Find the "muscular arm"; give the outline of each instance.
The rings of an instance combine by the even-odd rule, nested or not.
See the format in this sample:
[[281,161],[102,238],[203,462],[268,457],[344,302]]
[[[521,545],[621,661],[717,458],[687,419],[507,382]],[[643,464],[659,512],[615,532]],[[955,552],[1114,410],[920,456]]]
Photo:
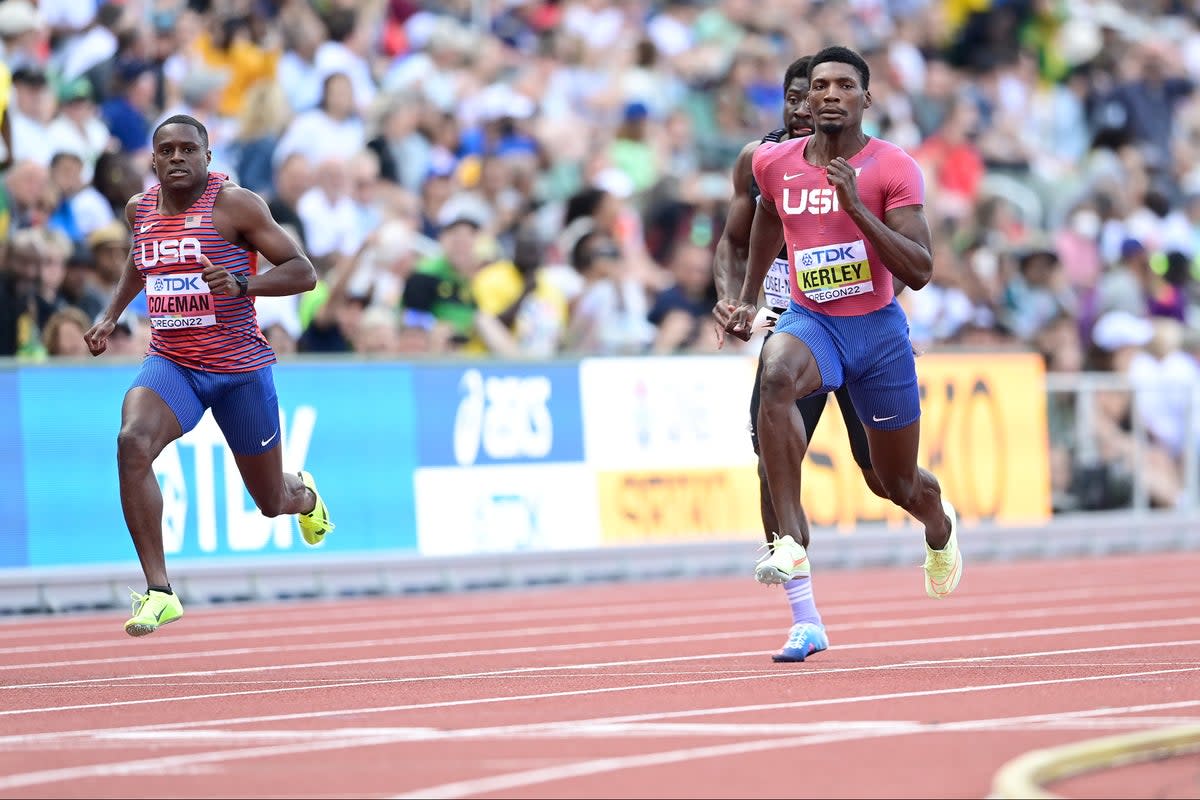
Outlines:
[[[126,265],[119,279],[108,306],[100,320],[115,323],[127,307],[144,287],[144,279],[134,264],[132,246],[127,257]],[[143,195],[139,194],[132,197],[127,203],[125,211],[125,216],[128,227],[133,231],[136,209]]]
[[747,270],[739,296],[739,304],[756,305],[762,285],[772,262],[783,246],[785,238],[783,224],[773,201],[764,195],[759,200],[757,212],[754,216],[749,239],[749,256]]
[[847,212],[887,265],[895,278],[905,285],[916,290],[926,285],[932,277],[931,232],[921,205],[902,206],[886,212],[882,221],[859,202],[848,208]]
[[311,262],[295,241],[272,217],[265,202],[256,194],[242,187],[226,186],[219,196],[223,211],[232,221],[237,233],[251,248],[264,256],[274,267],[266,272],[249,277],[247,295],[282,296],[299,294],[312,290],[316,284],[316,272]]
[[714,279],[718,297],[731,303],[739,294],[746,274],[751,228],[755,212],[756,201],[750,195],[753,153],[759,142],[751,142],[745,146],[739,155],[732,170],[733,193],[730,200],[723,232],[716,249],[714,261]]

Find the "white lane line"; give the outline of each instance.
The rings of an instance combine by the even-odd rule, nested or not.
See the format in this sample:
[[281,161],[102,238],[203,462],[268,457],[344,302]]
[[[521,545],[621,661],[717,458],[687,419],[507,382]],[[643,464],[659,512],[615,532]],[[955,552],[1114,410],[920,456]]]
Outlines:
[[1008,717],[949,723],[916,724],[906,723],[885,723],[874,728],[866,726],[843,732],[834,731],[780,738],[767,734],[755,741],[685,748],[649,753],[593,759],[419,788],[395,796],[393,800],[447,800],[524,789],[530,786],[588,776],[711,758],[722,758],[779,749],[919,734],[958,732],[1011,732],[1034,720],[1045,719],[1053,726],[1056,718],[1066,718],[1070,714],[1033,717]]
[[[560,670],[582,671],[611,666],[758,655],[757,650],[739,653],[710,654],[679,658],[661,658],[550,667],[530,667],[451,675],[359,680],[316,686],[293,686],[140,699],[98,703],[2,710],[0,716],[22,716],[99,708],[148,705],[218,698],[277,694],[329,689],[454,680],[467,680],[488,677],[553,672]],[[377,709],[395,711],[450,707],[556,697],[596,694],[751,680],[779,680],[788,674],[727,676],[710,679],[560,691],[540,694],[468,699],[396,706]],[[1131,627],[1150,628],[1175,627],[1200,623],[1199,618],[1132,623],[1124,625],[1078,626],[1074,628],[1043,629],[846,645],[843,649],[869,649],[924,644],[1054,636],[1080,632],[1110,631]],[[947,659],[943,663],[970,663],[1004,658],[1039,657],[1086,652],[1107,652],[1134,648],[1139,649],[1200,644],[1199,639],[1168,642],[1134,643],[1091,648],[1077,648],[1033,653]],[[903,669],[904,663],[805,671],[794,675],[811,675]],[[942,662],[936,661],[918,661],[919,667]],[[346,712],[307,712],[313,715],[347,713]]]
[[[109,676],[0,686],[0,691],[91,684],[99,682],[134,681],[183,677],[210,676],[297,669],[322,668],[449,658],[512,655],[690,642],[711,641],[779,634],[779,628],[758,629],[702,634],[682,634],[674,636],[480,650],[417,654],[285,664],[276,664],[171,672]],[[1102,616],[1109,611],[1147,611],[1196,606],[1194,600],[1171,600],[1047,609],[1043,608],[1007,613],[1006,619],[1031,619],[1079,614]],[[890,629],[901,626],[943,625],[994,619],[994,613],[972,613],[875,620],[830,627],[835,638],[850,630]],[[461,640],[461,636],[413,637],[352,643],[358,646],[378,647]],[[307,650],[350,649],[342,643],[331,642],[288,648],[289,654]],[[596,632],[593,625],[538,629],[529,633]],[[278,652],[278,647],[222,651],[242,655]],[[509,636],[508,632],[486,632],[471,635],[472,640]],[[181,654],[191,659],[213,657],[214,653],[200,652]],[[49,662],[45,665],[30,665],[30,668],[49,669],[60,664]],[[129,666],[129,658],[105,660]],[[90,663],[59,662],[63,665],[84,666]],[[658,627],[648,622],[634,627]],[[669,625],[671,620],[657,620],[658,624]],[[694,619],[712,622],[713,617]],[[837,649],[846,649],[852,645],[839,645]]]
[[[532,609],[527,612],[468,613],[436,616],[437,625],[450,624],[473,625],[509,622],[519,625],[507,635],[516,635],[527,628],[519,623],[535,619],[619,616],[627,612],[637,612],[636,621],[662,608],[681,608],[692,612],[691,617],[704,618],[708,609],[745,609],[745,615],[761,617],[766,593],[756,598],[727,599],[709,603],[699,596],[692,601],[666,602],[659,604],[605,604],[588,611],[576,609]],[[150,648],[163,647],[163,652],[154,654],[154,658],[169,657],[180,644],[213,641],[226,642],[243,634],[256,640],[302,636],[325,636],[357,633],[379,629],[391,630],[430,627],[430,616],[417,607],[401,618],[380,617],[365,621],[291,627],[274,625],[251,632],[223,630],[200,633],[172,633],[171,637],[145,639],[138,646]],[[1152,587],[1122,586],[1029,592],[1018,595],[1003,593],[955,598],[956,607],[964,611],[979,607],[1045,604],[1070,599],[1102,598],[1107,599],[1129,595],[1139,597],[1188,593],[1195,601],[1197,585],[1192,583],[1160,584]],[[119,629],[113,627],[111,635],[98,640],[58,642],[0,648],[0,656],[7,655],[111,648],[127,639]],[[821,610],[832,621],[840,615],[928,608],[930,602],[926,597],[830,605]],[[777,603],[777,608],[787,609],[781,594],[767,598]],[[598,626],[620,627],[623,622],[594,623]],[[229,616],[239,615],[241,609],[230,609]],[[221,624],[229,625],[226,617]],[[459,637],[466,634],[448,634]]]
[[[701,748],[693,748],[629,757],[600,759],[536,770],[530,770],[471,781],[444,784],[407,793],[401,797],[458,797],[520,787],[578,776],[695,759],[739,754],[758,750],[817,744],[882,735],[968,729],[972,726],[993,725],[996,720],[982,720],[908,729],[898,725],[881,732],[850,731],[843,734],[820,734]],[[40,770],[0,777],[0,791],[99,777],[168,773],[203,765],[396,743],[390,735],[339,741],[319,741],[169,756],[46,770]],[[1077,678],[1065,678],[849,697],[778,704],[772,707],[800,707],[806,705],[834,705],[946,694],[961,694],[1030,687],[1117,680],[1200,670],[1200,669],[1147,671]],[[475,729],[468,738],[477,739],[482,734],[495,735],[498,729]],[[733,709],[707,709],[708,714],[732,713]],[[404,737],[411,735],[411,729],[405,729]],[[542,726],[551,729],[564,725]],[[1015,718],[1001,718],[1006,723]]]

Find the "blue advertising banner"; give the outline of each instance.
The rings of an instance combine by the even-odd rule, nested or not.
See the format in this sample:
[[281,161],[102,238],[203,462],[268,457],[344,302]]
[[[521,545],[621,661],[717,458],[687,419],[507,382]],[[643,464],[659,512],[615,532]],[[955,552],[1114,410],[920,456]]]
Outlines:
[[578,365],[507,365],[435,366],[414,366],[414,388],[419,400],[418,453],[420,467],[571,463],[582,462],[584,453]]
[[5,533],[0,536],[0,568],[22,566],[27,564],[26,517],[22,444],[20,433],[20,415],[17,372],[10,370],[0,371],[0,453],[4,453],[0,460],[0,507],[5,509]]
[[[292,555],[319,559],[326,552],[402,551],[416,548],[415,513],[411,475],[415,467],[415,411],[411,367],[399,364],[278,364],[274,369],[280,407],[280,430],[284,471],[312,471],[337,527],[319,550],[305,547],[293,517],[263,518],[246,491],[224,439],[209,413],[193,431],[167,447],[153,465],[164,497],[163,532],[167,556],[191,558]],[[28,566],[44,566],[136,560],[120,509],[115,455],[122,398],[137,371],[133,367],[21,368],[19,375],[20,445],[23,450]]]

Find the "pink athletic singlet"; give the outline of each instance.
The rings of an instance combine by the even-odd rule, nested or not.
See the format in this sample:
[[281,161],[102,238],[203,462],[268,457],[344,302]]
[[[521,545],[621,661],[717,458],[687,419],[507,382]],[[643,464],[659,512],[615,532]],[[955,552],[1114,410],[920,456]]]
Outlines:
[[[833,316],[863,315],[885,307],[894,297],[891,271],[841,206],[835,189],[829,184],[825,168],[809,163],[804,156],[811,136],[779,143],[763,143],[753,155],[753,174],[764,198],[772,201],[783,223],[791,270],[791,296],[796,304],[817,313]],[[873,137],[861,151],[848,160],[857,172],[858,193],[867,209],[882,219],[885,213],[896,208],[924,204],[924,181],[917,163],[897,145]]]

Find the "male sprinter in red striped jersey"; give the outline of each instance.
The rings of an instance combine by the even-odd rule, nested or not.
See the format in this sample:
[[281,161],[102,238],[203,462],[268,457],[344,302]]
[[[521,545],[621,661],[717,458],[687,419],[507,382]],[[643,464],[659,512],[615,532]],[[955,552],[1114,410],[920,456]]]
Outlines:
[[[128,263],[106,312],[84,337],[93,356],[102,354],[119,316],[142,289],[146,289],[152,335],[148,356],[124,401],[118,443],[118,466],[122,507],[147,581],[147,593],[134,595],[133,617],[124,624],[127,634],[140,637],[182,617],[183,610],[168,581],[161,530],[162,494],[151,465],[166,445],[194,427],[209,407],[226,438],[249,493],[265,517],[296,513],[305,543],[316,546],[333,527],[310,473],[283,473],[278,406],[271,366],[277,359],[258,326],[252,296],[298,295],[315,287],[315,269],[293,240],[272,218],[262,198],[207,169],[211,158],[206,128],[191,116],[179,115],[167,119],[154,131],[152,165],[160,183],[128,201],[125,214],[134,236]],[[257,275],[256,262],[259,251],[275,266],[267,273]]]

